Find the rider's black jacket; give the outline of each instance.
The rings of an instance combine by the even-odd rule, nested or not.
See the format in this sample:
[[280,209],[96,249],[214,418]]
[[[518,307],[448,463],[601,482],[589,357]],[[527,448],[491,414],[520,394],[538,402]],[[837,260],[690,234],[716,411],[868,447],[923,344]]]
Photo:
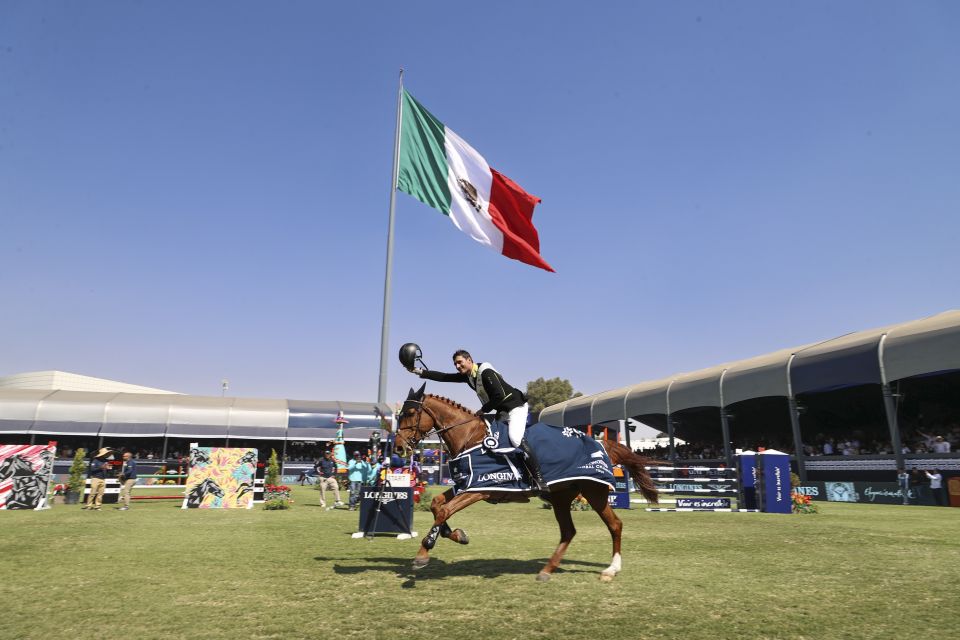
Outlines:
[[[524,394],[507,383],[499,373],[491,367],[484,368],[482,363],[475,367],[474,371],[469,373],[448,373],[426,370],[421,373],[420,377],[425,379],[442,382],[462,382],[466,383],[477,392],[480,399],[484,401],[484,394],[488,398],[479,411],[485,414],[493,410],[500,412],[508,412],[513,409],[522,406],[526,401]],[[479,377],[484,393],[480,392],[477,385],[477,377]],[[479,376],[475,375],[479,370]]]

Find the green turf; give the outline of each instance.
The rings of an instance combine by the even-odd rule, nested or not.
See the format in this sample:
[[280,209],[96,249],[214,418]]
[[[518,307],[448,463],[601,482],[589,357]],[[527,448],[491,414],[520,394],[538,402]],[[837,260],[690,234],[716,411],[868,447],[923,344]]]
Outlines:
[[[598,582],[598,574],[610,561],[609,535],[594,512],[573,513],[578,532],[561,571],[548,583],[535,582],[535,575],[558,541],[552,512],[534,505],[475,505],[452,520],[472,536],[468,547],[440,539],[430,565],[415,574],[408,568],[419,543],[380,536],[373,540],[350,539],[359,522],[356,512],[320,510],[316,491],[295,486],[296,508],[287,512],[180,510],[171,503],[135,503],[133,510],[89,512],[61,504],[46,512],[0,512],[0,638],[206,638],[210,639],[313,638],[577,638],[861,638],[960,637],[960,509],[820,503],[819,515],[618,512],[624,521],[623,572],[611,583]],[[423,535],[429,527],[429,513],[415,513],[415,528]]]

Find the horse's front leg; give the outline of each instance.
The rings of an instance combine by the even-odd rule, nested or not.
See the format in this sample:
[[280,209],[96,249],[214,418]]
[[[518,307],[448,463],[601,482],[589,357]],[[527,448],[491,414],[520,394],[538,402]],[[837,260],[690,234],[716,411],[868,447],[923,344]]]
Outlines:
[[[413,562],[414,570],[426,566],[429,561],[429,552],[435,544],[447,520],[456,512],[476,502],[486,499],[487,495],[483,493],[467,492],[451,498],[447,495],[454,493],[450,490],[438,497],[430,504],[435,518],[434,523],[427,535],[422,539],[420,548]],[[451,539],[454,534],[450,534]]]
[[[445,538],[449,539],[460,544],[468,544],[469,540],[465,532],[461,529],[451,530],[449,522],[444,522],[440,527],[439,536]],[[452,500],[454,496],[454,490],[451,488],[442,494],[435,497],[431,503],[431,510],[436,519],[438,514],[438,510],[446,503]]]

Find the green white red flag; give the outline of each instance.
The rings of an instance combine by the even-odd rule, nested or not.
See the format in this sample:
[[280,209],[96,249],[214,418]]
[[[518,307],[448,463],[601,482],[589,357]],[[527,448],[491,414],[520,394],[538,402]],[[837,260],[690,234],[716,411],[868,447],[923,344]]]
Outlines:
[[491,167],[479,153],[430,113],[406,91],[402,89],[401,106],[401,127],[397,188],[445,214],[456,227],[477,241],[510,258],[553,272],[553,268],[541,257],[537,230],[532,223],[533,210],[541,199],[526,192],[517,184]]

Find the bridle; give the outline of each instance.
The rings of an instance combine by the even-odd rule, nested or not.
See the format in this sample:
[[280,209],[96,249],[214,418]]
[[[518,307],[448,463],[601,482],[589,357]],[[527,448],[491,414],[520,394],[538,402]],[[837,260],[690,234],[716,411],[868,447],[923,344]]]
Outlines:
[[[414,404],[419,405],[416,424],[412,428],[416,433],[418,438],[417,443],[421,442],[432,433],[439,435],[456,427],[471,423],[478,417],[472,416],[466,420],[449,425],[444,425],[432,410],[428,409],[424,401],[412,399],[408,399],[404,404]],[[433,420],[434,426],[425,432],[421,431],[420,426],[421,417],[424,412]]]

